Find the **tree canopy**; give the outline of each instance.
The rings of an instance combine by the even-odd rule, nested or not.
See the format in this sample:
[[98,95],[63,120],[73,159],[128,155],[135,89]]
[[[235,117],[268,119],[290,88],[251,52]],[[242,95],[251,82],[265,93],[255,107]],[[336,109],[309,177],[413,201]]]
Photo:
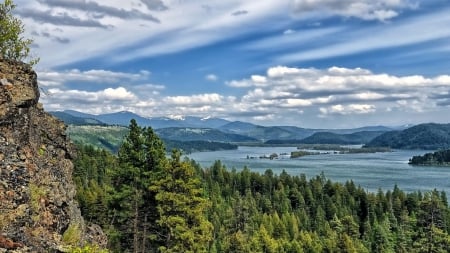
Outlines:
[[323,174],[307,179],[304,174],[291,175],[284,171],[277,175],[271,169],[261,174],[244,167],[240,170],[226,168],[219,160],[208,168],[203,168],[194,161],[180,158],[180,151],[174,151],[168,158],[161,141],[151,128],[142,128],[132,121],[129,132],[117,156],[89,147],[80,148],[74,172],[82,214],[87,220],[98,223],[108,233],[109,249],[113,252],[213,252],[420,252],[450,252],[450,209],[446,193],[435,190],[427,192],[404,192],[395,185],[393,190],[369,192],[351,181],[344,183],[331,182]]

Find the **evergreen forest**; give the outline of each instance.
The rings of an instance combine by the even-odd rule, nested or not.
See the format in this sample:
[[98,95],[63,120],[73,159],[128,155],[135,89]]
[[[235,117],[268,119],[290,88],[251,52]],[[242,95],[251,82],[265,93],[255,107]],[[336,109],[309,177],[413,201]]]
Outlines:
[[352,181],[344,183],[331,182],[323,173],[311,179],[303,175],[290,175],[284,172],[278,175],[269,170],[262,174],[253,172],[247,168],[227,168],[219,160],[207,168],[202,168],[194,161],[181,157],[180,151],[174,150],[168,157],[162,141],[151,128],[138,126],[133,119],[129,125],[130,130],[116,155],[90,146],[79,146],[74,172],[74,180],[77,185],[77,197],[83,215],[88,222],[99,224],[108,235],[110,252],[384,252],[450,252],[450,210],[445,192],[436,191],[407,193],[395,186],[389,191],[368,192]]

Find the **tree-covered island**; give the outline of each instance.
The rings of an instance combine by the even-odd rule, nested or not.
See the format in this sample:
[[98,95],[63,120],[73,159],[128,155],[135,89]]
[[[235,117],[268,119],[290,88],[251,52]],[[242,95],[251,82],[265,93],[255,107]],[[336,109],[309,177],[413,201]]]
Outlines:
[[421,156],[414,156],[409,160],[409,164],[414,165],[438,166],[449,166],[450,168],[450,149],[446,149],[448,150],[441,150],[431,153],[427,153]]

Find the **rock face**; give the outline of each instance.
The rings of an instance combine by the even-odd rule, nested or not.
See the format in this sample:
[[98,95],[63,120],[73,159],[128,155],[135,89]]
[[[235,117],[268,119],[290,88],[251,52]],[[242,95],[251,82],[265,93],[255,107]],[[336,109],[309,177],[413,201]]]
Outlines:
[[74,201],[75,187],[72,181],[72,173],[73,165],[71,161],[73,152],[72,147],[65,133],[65,125],[60,121],[44,111],[38,102],[39,92],[36,73],[28,66],[21,63],[0,60],[0,252],[38,252],[59,252],[84,242],[96,243],[89,234],[76,202]]

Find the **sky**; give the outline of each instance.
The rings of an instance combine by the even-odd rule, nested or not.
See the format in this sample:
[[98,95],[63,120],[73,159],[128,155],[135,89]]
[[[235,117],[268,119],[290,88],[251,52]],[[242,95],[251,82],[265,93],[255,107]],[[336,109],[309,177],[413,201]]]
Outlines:
[[168,117],[179,118],[185,116],[212,117],[250,122],[261,125],[289,125],[313,128],[348,128],[375,125],[396,126],[429,122],[450,123],[450,14],[450,0],[442,0],[195,0],[14,0],[17,7],[14,12],[25,24],[25,37],[33,39],[32,52],[41,59],[35,68],[41,90],[41,101],[47,111],[75,110],[95,114],[130,111],[146,117]]

